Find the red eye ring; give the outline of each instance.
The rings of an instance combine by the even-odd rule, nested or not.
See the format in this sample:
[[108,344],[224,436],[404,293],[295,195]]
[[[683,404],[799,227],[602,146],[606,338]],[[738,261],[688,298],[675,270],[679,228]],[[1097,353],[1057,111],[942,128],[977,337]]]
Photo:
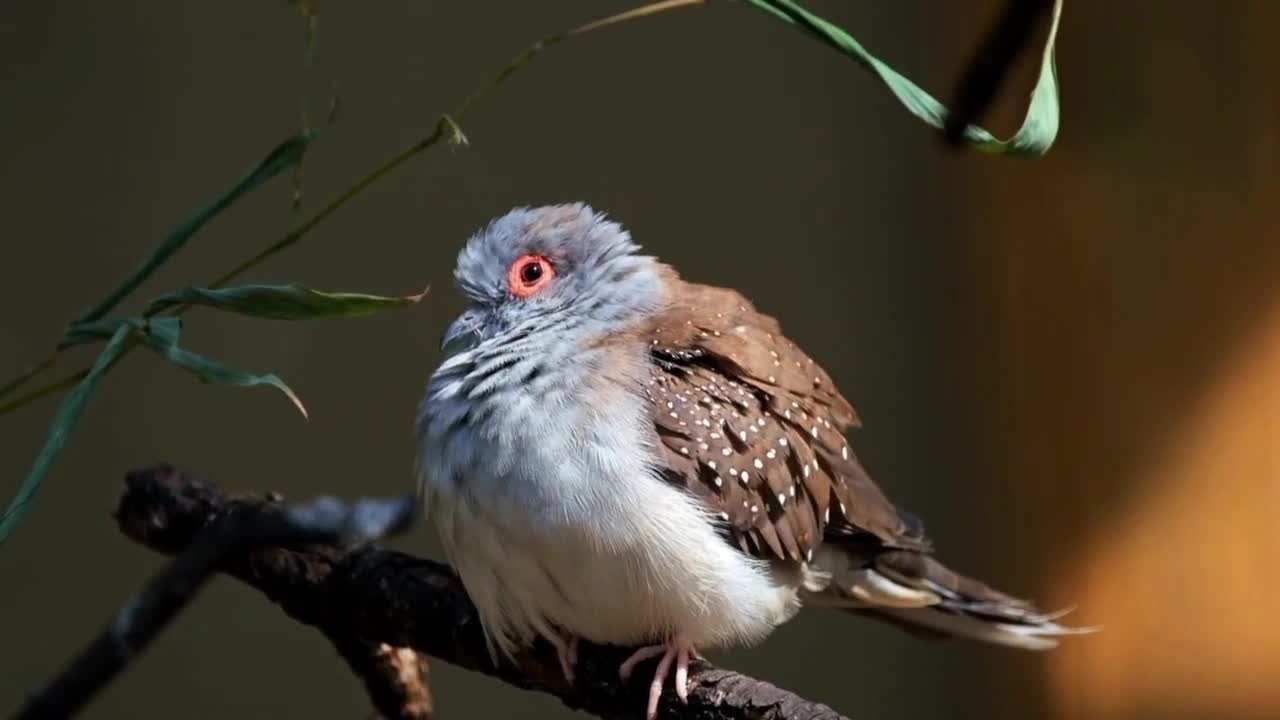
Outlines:
[[527,298],[541,291],[553,280],[556,275],[555,266],[545,257],[538,254],[526,254],[517,259],[511,266],[508,275],[509,288],[513,295],[519,298]]

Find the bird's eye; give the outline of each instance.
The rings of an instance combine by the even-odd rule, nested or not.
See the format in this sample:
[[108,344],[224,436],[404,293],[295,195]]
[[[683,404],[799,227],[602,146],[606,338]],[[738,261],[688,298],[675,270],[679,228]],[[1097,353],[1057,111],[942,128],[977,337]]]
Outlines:
[[523,298],[529,297],[545,288],[555,276],[555,268],[547,258],[536,254],[527,254],[519,258],[512,264],[508,276],[510,290],[516,297]]

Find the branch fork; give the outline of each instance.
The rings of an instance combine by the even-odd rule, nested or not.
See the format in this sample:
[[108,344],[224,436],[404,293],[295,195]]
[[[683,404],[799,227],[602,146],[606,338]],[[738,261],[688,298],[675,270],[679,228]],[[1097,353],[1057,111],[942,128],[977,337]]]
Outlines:
[[[137,595],[93,643],[42,691],[32,696],[15,718],[69,718],[98,689],[119,673],[214,572],[228,575],[259,590],[294,620],[313,627],[326,636],[363,684],[377,713],[388,720],[428,720],[434,716],[427,656],[501,680],[510,685],[555,696],[571,708],[612,719],[642,718],[648,689],[641,672],[630,683],[619,679],[619,667],[632,649],[581,644],[573,685],[566,680],[554,648],[541,642],[509,662],[491,659],[477,613],[455,572],[447,565],[372,546],[371,541],[407,527],[417,503],[412,498],[366,499],[347,504],[329,497],[301,505],[286,505],[277,494],[232,494],[164,464],[130,473],[115,518],[121,532],[134,541],[176,559]],[[690,664],[688,704],[680,703],[669,689],[664,692],[658,715],[666,719],[733,720],[845,720],[839,713],[769,684],[698,660]]]

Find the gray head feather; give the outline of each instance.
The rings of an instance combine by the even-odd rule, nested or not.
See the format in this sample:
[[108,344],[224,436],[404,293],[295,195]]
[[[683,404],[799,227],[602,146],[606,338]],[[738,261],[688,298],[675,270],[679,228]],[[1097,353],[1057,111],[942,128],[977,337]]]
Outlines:
[[[450,353],[433,374],[419,412],[418,427],[421,457],[433,466],[429,476],[441,487],[449,486],[482,460],[495,475],[504,475],[542,443],[523,440],[546,430],[548,417],[579,424],[585,387],[600,375],[617,349],[598,340],[631,328],[665,301],[663,273],[655,259],[637,254],[638,247],[622,227],[581,203],[535,208],[517,208],[474,234],[460,253],[454,279],[472,304],[445,333]],[[554,266],[554,276],[538,293],[520,298],[510,289],[508,276],[513,263],[528,253],[543,256]]]
[[[617,329],[640,314],[651,310],[661,300],[661,282],[654,259],[636,254],[639,249],[625,229],[583,203],[514,209],[475,234],[460,253],[454,275],[458,287],[473,302],[468,318],[473,342],[518,331],[523,336],[534,330],[554,327],[561,333],[573,330],[596,333]],[[546,289],[527,299],[514,296],[508,285],[508,273],[514,261],[527,254],[541,255],[551,262],[557,275]]]

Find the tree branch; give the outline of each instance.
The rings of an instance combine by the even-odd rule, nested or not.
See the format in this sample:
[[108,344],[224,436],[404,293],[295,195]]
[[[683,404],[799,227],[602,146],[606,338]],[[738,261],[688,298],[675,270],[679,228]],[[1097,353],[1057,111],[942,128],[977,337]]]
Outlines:
[[[363,680],[379,712],[390,718],[429,718],[431,699],[420,674],[424,665],[418,652],[497,678],[514,686],[555,695],[568,706],[606,718],[642,718],[648,686],[639,673],[626,685],[618,677],[618,668],[628,649],[581,644],[576,687],[567,684],[551,646],[541,643],[518,657],[516,663],[493,664],[487,651],[478,616],[455,573],[446,565],[368,546],[347,549],[339,543],[283,543],[240,545],[221,559],[218,568],[261,591],[291,617],[324,633]],[[198,545],[211,528],[219,528],[227,517],[277,506],[278,497],[234,496],[166,466],[131,473],[116,516],[121,532],[143,545],[170,555]],[[671,693],[664,696],[659,715],[669,719],[729,720],[768,718],[779,720],[845,720],[835,711],[758,680],[700,662],[691,669],[689,705],[680,705]]]
[[[331,497],[296,506],[280,506],[278,496],[261,499],[231,499],[215,489],[181,475],[168,466],[130,474],[116,517],[122,529],[139,541],[145,538],[178,558],[127,601],[107,627],[45,688],[31,696],[15,717],[23,720],[70,717],[129,664],[194,596],[212,574],[270,546],[287,545],[328,547],[334,552],[397,532],[408,526],[418,503],[411,497],[391,500],[365,499],[348,504]],[[388,718],[429,718],[432,709],[425,662],[412,651],[405,652],[329,632],[322,628],[340,653],[363,680],[376,707]]]

